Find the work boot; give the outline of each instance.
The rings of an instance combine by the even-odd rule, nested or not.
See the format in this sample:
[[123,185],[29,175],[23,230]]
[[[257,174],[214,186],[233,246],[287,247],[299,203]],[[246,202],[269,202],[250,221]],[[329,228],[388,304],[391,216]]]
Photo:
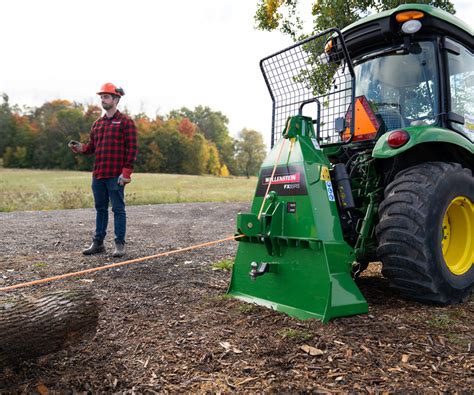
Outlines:
[[92,245],[91,243],[90,247],[82,251],[83,254],[86,255],[91,255],[99,253],[105,252],[105,247],[103,241],[99,241],[95,239],[94,239]]
[[116,241],[115,244],[115,249],[112,255],[114,257],[121,257],[125,255],[125,243],[120,241]]

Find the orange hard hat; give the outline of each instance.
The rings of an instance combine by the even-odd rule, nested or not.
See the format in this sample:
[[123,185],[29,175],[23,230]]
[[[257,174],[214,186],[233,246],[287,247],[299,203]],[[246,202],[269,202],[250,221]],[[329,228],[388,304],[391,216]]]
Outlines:
[[101,88],[99,92],[97,92],[98,95],[103,94],[111,94],[116,95],[120,97],[124,95],[125,94],[122,88],[117,88],[114,84],[110,83],[105,83]]

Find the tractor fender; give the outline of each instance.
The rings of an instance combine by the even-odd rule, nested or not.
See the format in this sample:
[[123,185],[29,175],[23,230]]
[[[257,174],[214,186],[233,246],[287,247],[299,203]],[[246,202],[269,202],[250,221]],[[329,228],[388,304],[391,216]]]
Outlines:
[[391,132],[387,132],[379,138],[372,152],[372,156],[375,158],[388,158],[396,156],[420,144],[434,142],[454,144],[463,148],[472,154],[474,154],[474,143],[472,142],[461,134],[448,129],[446,129],[434,126],[410,126],[402,129],[410,135],[410,139],[406,144],[398,148],[393,148],[389,146],[387,141]]

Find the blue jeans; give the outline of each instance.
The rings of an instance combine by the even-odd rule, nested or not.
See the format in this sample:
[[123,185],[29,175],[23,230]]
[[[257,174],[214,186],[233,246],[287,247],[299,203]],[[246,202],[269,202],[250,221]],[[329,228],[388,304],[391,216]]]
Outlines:
[[96,214],[96,229],[94,239],[100,242],[104,240],[107,232],[108,218],[108,213],[109,201],[111,202],[114,215],[114,222],[115,242],[125,242],[126,224],[126,216],[124,194],[124,187],[117,184],[118,177],[103,179],[97,179],[93,177],[92,188],[95,202]]

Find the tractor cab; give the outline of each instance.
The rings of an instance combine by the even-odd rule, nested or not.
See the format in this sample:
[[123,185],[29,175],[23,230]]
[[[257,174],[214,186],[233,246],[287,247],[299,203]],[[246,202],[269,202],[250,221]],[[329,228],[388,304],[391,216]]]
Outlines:
[[[378,131],[383,133],[393,130],[411,126],[432,125],[436,122],[439,111],[439,75],[436,61],[435,46],[432,42],[411,43],[407,49],[402,45],[378,50],[361,57],[354,64],[356,83],[356,100],[364,101],[370,108],[366,111],[377,118]],[[364,130],[361,128],[355,132],[354,140],[361,140]]]
[[[344,29],[342,34],[354,67],[355,89],[355,98],[362,97],[367,101],[374,115],[380,123],[380,128],[377,136],[388,131],[415,126],[439,126],[458,132],[474,141],[473,123],[474,107],[474,56],[472,50],[472,30],[451,15],[432,7],[421,5],[403,5],[398,8],[358,22]],[[354,141],[362,140],[362,130],[355,130]]]

